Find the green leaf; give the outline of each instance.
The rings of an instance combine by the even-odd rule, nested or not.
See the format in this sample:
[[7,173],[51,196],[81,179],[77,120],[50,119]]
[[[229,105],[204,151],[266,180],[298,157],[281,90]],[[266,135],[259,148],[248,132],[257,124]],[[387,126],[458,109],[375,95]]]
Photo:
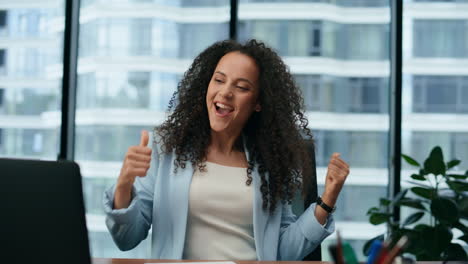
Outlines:
[[453,227],[458,229],[464,233],[464,234],[468,234],[468,227],[467,227],[463,224],[460,222],[456,222],[453,226]]
[[446,198],[442,198],[440,197],[433,200],[432,199],[431,208],[432,215],[442,223],[448,224],[451,225],[457,222],[459,218],[459,214],[457,206],[452,200]]
[[447,170],[448,170],[460,164],[462,162],[459,160],[452,160],[448,162],[447,165]]
[[436,225],[434,229],[433,240],[434,245],[436,252],[440,253],[438,254],[439,256],[441,252],[445,251],[447,247],[450,243],[453,237],[452,231],[447,227],[443,225]]
[[426,209],[422,203],[423,202],[424,202],[423,200],[410,198],[404,198],[400,200],[400,202],[396,205],[401,206],[405,206],[413,208],[422,210],[426,210]]
[[417,212],[407,217],[403,224],[403,226],[409,225],[414,223],[421,219],[424,215],[424,212]]
[[416,187],[412,187],[411,190],[412,192],[421,197],[432,200],[435,196],[435,190],[431,188]]
[[424,169],[420,169],[419,172],[420,175],[427,175],[430,173],[427,173]]
[[379,211],[379,208],[375,207],[373,207],[369,209],[366,214],[367,215],[374,213]]
[[451,245],[450,243],[445,251],[444,258],[444,259],[448,261],[456,261],[454,260],[461,261],[467,261],[468,259],[468,257],[465,251],[461,245],[453,243],[451,243]]
[[426,181],[426,178],[425,177],[418,174],[412,174],[411,177],[412,179],[422,181]]
[[420,167],[420,164],[415,160],[409,156],[404,154],[401,154],[402,158],[409,164],[413,166]]
[[398,203],[401,199],[403,199],[406,194],[408,191],[408,189],[405,189],[401,191],[394,197],[393,201],[393,205]]
[[464,219],[468,219],[468,196],[464,196],[459,200],[457,201],[458,209],[459,207],[460,217]]
[[390,205],[391,201],[391,200],[384,198],[380,198],[380,205],[386,206]]
[[374,225],[378,225],[388,221],[392,215],[393,214],[387,213],[374,213],[370,216],[369,221],[370,223]]
[[446,175],[451,178],[458,179],[459,179],[463,180],[468,178],[468,175],[463,175],[451,174]]
[[438,146],[434,147],[430,154],[430,156],[425,160],[424,165],[424,170],[429,173],[431,173],[437,176],[438,175],[445,175],[446,167],[443,157],[442,149]]
[[429,225],[423,224],[419,224],[415,226],[414,229],[414,230],[423,232],[427,232],[425,231],[431,228]]
[[468,191],[468,182],[464,181],[460,181],[452,180],[454,181],[447,180],[446,182],[449,187],[453,190],[457,192],[463,192]]
[[433,148],[430,153],[429,157],[434,159],[435,160],[442,161],[444,160],[443,153],[443,152],[440,146],[437,146]]
[[450,243],[453,236],[451,230],[447,227],[440,224],[434,227],[426,227],[420,230],[418,240],[411,241],[414,243],[421,244],[422,248],[424,249],[421,255],[426,255],[423,259],[422,256],[418,256],[418,260],[440,260],[441,253],[443,252]]
[[369,253],[370,247],[375,240],[379,240],[383,241],[384,239],[384,234],[382,234],[377,236],[373,238],[372,238],[365,243],[363,249],[363,253],[365,256],[369,256]]
[[457,238],[457,239],[461,240],[468,244],[468,235],[464,235]]
[[414,185],[426,188],[432,188],[431,186],[424,184],[420,183],[422,182],[409,181],[405,181],[407,182],[413,185]]

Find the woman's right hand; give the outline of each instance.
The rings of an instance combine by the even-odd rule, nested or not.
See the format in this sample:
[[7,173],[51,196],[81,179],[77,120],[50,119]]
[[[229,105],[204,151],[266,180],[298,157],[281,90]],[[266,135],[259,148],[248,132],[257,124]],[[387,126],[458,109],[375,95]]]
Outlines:
[[149,135],[147,130],[143,130],[141,134],[140,145],[134,146],[129,147],[124,160],[117,182],[114,198],[114,209],[127,208],[131,201],[131,193],[132,187],[136,177],[143,177],[147,175],[147,172],[150,166],[152,149],[147,146],[149,141]]

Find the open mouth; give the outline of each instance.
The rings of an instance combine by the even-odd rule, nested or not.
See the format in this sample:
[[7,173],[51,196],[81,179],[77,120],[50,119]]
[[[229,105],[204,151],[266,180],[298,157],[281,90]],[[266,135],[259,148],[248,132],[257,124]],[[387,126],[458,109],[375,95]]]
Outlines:
[[215,103],[214,103],[216,111],[216,115],[222,117],[228,116],[229,114],[233,112],[234,108],[231,107],[227,105],[217,102]]

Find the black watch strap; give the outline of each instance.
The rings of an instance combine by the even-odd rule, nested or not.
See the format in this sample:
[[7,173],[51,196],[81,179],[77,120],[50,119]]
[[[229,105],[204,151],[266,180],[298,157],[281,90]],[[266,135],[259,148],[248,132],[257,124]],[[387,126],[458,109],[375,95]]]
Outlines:
[[336,209],[336,205],[335,207],[331,207],[323,202],[322,198],[319,195],[317,198],[317,205],[321,206],[324,210],[330,214],[332,214]]

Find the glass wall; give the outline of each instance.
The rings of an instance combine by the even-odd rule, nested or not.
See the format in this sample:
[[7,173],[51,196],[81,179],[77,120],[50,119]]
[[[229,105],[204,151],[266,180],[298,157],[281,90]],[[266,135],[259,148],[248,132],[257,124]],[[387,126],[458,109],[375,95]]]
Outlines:
[[131,0],[112,1],[112,9],[108,5],[109,1],[101,0],[90,0],[81,2],[77,97],[76,138],[75,156],[82,169],[87,216],[93,257],[150,258],[150,239],[146,239],[136,248],[127,252],[122,252],[116,247],[105,226],[102,199],[103,191],[116,182],[125,153],[130,146],[138,144],[141,130],[150,130],[162,122],[170,99],[182,75],[196,55],[216,41],[229,38],[230,0],[195,1],[183,0],[178,1],[158,0],[151,1]]
[[59,40],[63,34],[54,30],[54,24],[63,23],[63,19],[57,19],[55,15],[63,12],[63,1],[44,1],[44,6],[40,8],[32,1],[24,1],[21,8],[16,5],[2,4],[0,11],[0,156],[41,159],[56,159],[58,151],[60,120],[61,80],[55,77],[49,66],[51,61],[61,60],[62,44]]
[[[323,191],[326,169],[332,152],[340,152],[342,156],[351,166],[351,173],[337,203],[338,210],[335,214],[336,226],[342,233],[344,238],[352,243],[360,254],[364,241],[384,232],[384,226],[379,231],[369,224],[366,213],[369,208],[375,205],[380,197],[385,197],[387,192],[389,79],[390,15],[389,1],[266,1],[247,1],[240,1],[238,31],[240,40],[256,38],[265,42],[281,55],[290,68],[303,94],[310,126],[316,141],[316,156],[319,187],[319,195]],[[334,235],[322,244],[322,254],[325,260],[329,260],[327,245],[336,239]],[[374,18],[377,11],[379,18]],[[340,14],[347,14],[345,19]],[[360,255],[361,262],[364,257]]]
[[[468,167],[468,154],[466,150],[466,139],[468,135],[468,72],[465,65],[468,61],[468,19],[464,15],[468,10],[468,1],[428,1],[406,1],[404,8],[404,34],[403,97],[404,102],[403,123],[403,152],[421,160],[427,156],[432,148],[437,145],[441,146],[447,159],[459,159],[463,161],[457,169],[464,172]],[[402,176],[408,176],[409,172],[403,171]],[[438,16],[429,17],[425,14],[436,14]]]
[[[404,6],[403,43],[403,89],[402,152],[413,157],[418,161],[423,162],[435,146],[441,146],[445,160],[460,159],[462,163],[454,168],[454,173],[464,173],[468,168],[468,72],[466,67],[468,60],[468,18],[466,14],[468,10],[468,0],[454,0],[450,1],[438,0],[414,0],[405,2]],[[415,168],[403,163],[402,176],[402,186],[408,187],[412,186],[408,181]],[[407,209],[402,211],[402,219],[415,212]],[[461,231],[454,229],[453,234],[454,238],[459,237]],[[428,224],[430,219],[423,218]]]

